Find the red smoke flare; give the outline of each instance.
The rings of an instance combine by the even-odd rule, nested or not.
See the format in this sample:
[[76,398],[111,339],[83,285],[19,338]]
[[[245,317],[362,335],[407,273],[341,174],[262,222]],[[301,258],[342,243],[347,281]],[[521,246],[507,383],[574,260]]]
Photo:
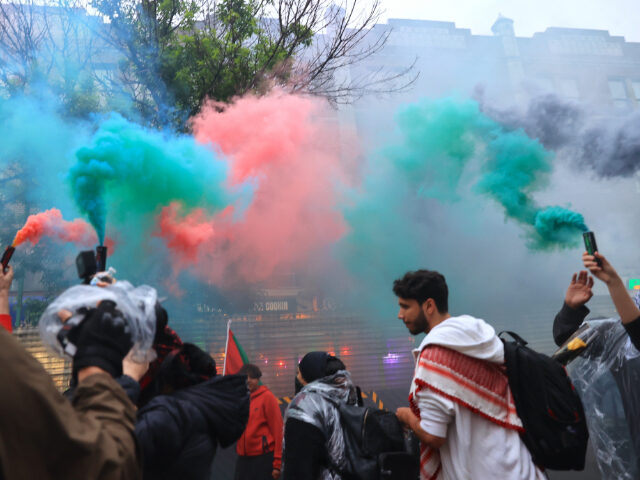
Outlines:
[[33,244],[37,244],[43,236],[47,236],[56,238],[66,242],[71,242],[81,246],[90,246],[97,243],[97,236],[93,228],[86,222],[80,219],[76,219],[72,221],[65,221],[59,209],[53,208],[43,212],[29,216],[23,228],[18,231],[13,242],[13,246],[19,245],[28,240]]

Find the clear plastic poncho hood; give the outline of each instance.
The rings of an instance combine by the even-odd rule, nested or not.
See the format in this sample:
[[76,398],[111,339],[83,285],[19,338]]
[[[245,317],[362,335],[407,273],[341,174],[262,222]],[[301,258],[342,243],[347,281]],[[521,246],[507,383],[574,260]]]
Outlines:
[[113,300],[130,324],[134,345],[132,349],[132,356],[134,360],[139,362],[150,361],[155,358],[155,352],[151,349],[156,328],[155,305],[157,301],[157,293],[155,289],[146,285],[135,287],[127,281],[118,281],[113,284],[105,287],[82,285],[74,286],[66,290],[49,305],[41,316],[39,324],[40,334],[43,343],[54,352],[60,356],[66,355],[57,337],[63,325],[58,313],[62,310],[67,310],[72,313],[72,317],[64,323],[72,326],[80,323],[85,316],[78,311],[82,308],[95,308],[100,301],[107,300]]

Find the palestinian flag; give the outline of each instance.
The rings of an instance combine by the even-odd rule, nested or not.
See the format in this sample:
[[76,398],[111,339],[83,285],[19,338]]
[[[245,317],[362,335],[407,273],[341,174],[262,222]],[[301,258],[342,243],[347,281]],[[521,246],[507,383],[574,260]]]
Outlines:
[[225,349],[225,353],[223,371],[223,375],[228,375],[237,373],[244,364],[249,363],[249,360],[245,352],[237,340],[230,328],[231,321],[229,321],[227,329],[227,337]]

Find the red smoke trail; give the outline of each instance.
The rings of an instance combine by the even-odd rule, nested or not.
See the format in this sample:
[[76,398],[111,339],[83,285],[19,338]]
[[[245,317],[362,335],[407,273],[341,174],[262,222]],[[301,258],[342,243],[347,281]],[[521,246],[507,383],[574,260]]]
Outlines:
[[213,241],[216,233],[212,222],[206,216],[205,212],[200,209],[196,209],[186,216],[181,218],[179,216],[181,213],[181,205],[177,202],[173,202],[168,206],[163,208],[158,220],[158,228],[156,235],[164,239],[169,249],[178,254],[178,259],[187,263],[196,263],[201,245]]
[[19,245],[26,241],[30,241],[33,244],[37,244],[43,236],[54,237],[66,242],[71,242],[81,246],[90,246],[97,243],[97,236],[93,228],[85,221],[80,219],[76,219],[72,221],[64,221],[61,212],[57,209],[53,208],[43,212],[29,216],[23,228],[18,231],[13,242],[13,246]]
[[[244,97],[229,105],[207,104],[191,122],[197,141],[215,144],[227,158],[230,165],[232,186],[248,182],[254,189],[251,203],[245,208],[238,207],[208,219],[201,213],[178,220],[174,206],[164,211],[159,222],[165,222],[165,227],[159,229],[169,248],[183,260],[198,258],[196,270],[214,282],[231,278],[247,281],[263,280],[275,272],[295,268],[306,263],[314,254],[325,251],[346,233],[346,226],[339,208],[341,190],[347,182],[348,174],[340,157],[339,136],[328,120],[332,114],[320,100],[276,92],[264,97]],[[192,235],[188,242],[178,242],[172,233],[184,228],[186,236]],[[172,228],[166,228],[168,218]]]

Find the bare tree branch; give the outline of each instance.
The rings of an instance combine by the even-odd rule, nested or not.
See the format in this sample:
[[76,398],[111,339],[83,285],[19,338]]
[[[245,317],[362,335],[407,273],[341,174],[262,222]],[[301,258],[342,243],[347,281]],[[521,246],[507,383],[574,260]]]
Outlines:
[[[277,14],[279,28],[277,32],[270,31],[275,48],[272,54],[275,59],[281,48],[285,53],[284,57],[294,59],[288,66],[288,75],[283,76],[281,86],[296,92],[302,92],[326,97],[333,103],[348,103],[368,94],[386,94],[407,90],[416,82],[417,74],[414,62],[399,69],[389,70],[383,67],[352,79],[350,67],[363,63],[384,48],[391,32],[390,28],[379,28],[378,22],[382,12],[380,0],[366,3],[361,0],[343,0],[336,4],[333,0],[276,0],[276,4],[272,11]],[[300,41],[299,32],[312,32],[313,40],[310,45]],[[263,68],[256,77],[270,73]],[[268,15],[270,11],[264,11],[263,15]]]

